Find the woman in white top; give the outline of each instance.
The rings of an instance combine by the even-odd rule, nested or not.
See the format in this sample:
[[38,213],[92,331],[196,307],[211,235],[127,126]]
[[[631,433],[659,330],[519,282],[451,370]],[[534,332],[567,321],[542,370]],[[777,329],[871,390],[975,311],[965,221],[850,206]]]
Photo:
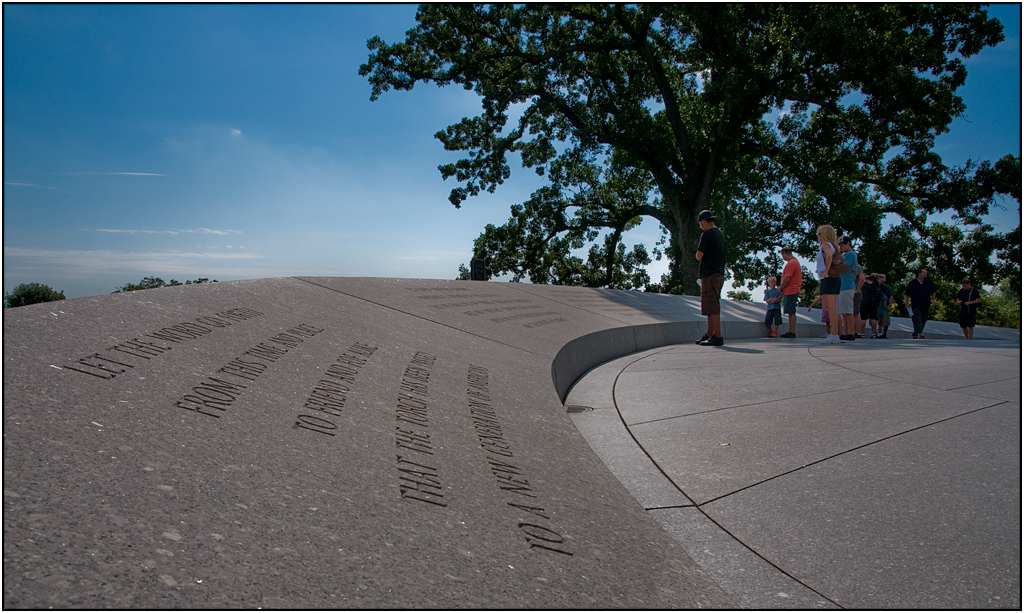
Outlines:
[[828,273],[833,257],[840,257],[836,233],[833,227],[829,225],[822,225],[817,230],[817,239],[820,245],[816,260],[816,270],[820,285],[819,291],[823,306],[828,313],[830,321],[827,327],[827,336],[821,341],[825,343],[839,343],[839,323],[840,319],[837,309],[837,301],[840,291],[841,279],[828,277]]

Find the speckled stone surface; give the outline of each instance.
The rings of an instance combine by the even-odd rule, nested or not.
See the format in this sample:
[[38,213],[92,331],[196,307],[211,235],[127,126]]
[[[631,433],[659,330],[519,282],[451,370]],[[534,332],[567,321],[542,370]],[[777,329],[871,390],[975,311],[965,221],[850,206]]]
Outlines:
[[[637,325],[671,325],[672,313],[693,313],[692,299],[506,284],[384,279],[283,278],[159,289],[28,306],[4,312],[4,424],[3,605],[9,608],[729,608],[735,604],[627,492],[579,434],[561,403],[553,378],[570,377],[553,365],[560,349],[584,335],[617,330],[624,344],[603,347],[607,354],[635,351]],[[571,368],[589,369],[599,357],[581,355]]]
[[[602,382],[605,391],[663,371],[654,348],[691,341],[704,329],[697,299],[604,290],[458,281],[297,277],[183,286],[33,305],[4,311],[3,602],[4,608],[619,608],[640,609],[760,607],[787,589],[794,603],[819,607],[821,594],[779,580],[764,559],[750,572],[759,579],[752,596],[735,592],[749,565],[749,550],[707,531],[712,510],[726,518],[730,509],[711,499],[838,447],[822,440],[803,453],[784,457],[735,449],[719,466],[724,480],[693,474],[693,495],[685,495],[672,483],[709,460],[698,447],[672,457],[669,427],[644,429],[647,419],[677,420],[688,412],[661,403],[677,392],[671,381],[657,400],[631,404],[625,420],[598,392],[584,396],[595,406],[574,415],[562,404],[582,375],[605,362],[634,354],[655,356],[631,372]],[[756,360],[759,350],[735,341],[763,333],[760,305],[729,302],[722,306],[726,348],[704,349],[714,375]],[[940,395],[955,375],[941,363],[920,362],[917,379]],[[851,378],[890,376],[840,350],[835,361]],[[981,367],[968,375],[984,394],[1012,395],[1012,386],[985,378]],[[816,312],[800,316],[799,332],[821,334]],[[719,402],[732,403],[748,383],[734,377]],[[734,573],[709,573],[704,562],[731,559]],[[716,441],[714,425],[706,422],[692,441]],[[637,448],[637,438],[654,449],[664,439],[665,458]],[[764,422],[758,432],[797,438]],[[1009,335],[1019,343],[1019,333],[978,329],[977,335]],[[709,553],[692,549],[693,543],[721,544]],[[790,409],[796,419],[813,413],[799,405]],[[890,336],[898,336],[907,322],[895,319]],[[779,387],[760,385],[770,396],[781,399]],[[942,326],[930,324],[929,338],[943,335]],[[737,531],[757,528],[736,518]],[[904,423],[881,420],[878,431]],[[756,508],[758,489],[744,495]],[[775,347],[799,353],[780,339]]]

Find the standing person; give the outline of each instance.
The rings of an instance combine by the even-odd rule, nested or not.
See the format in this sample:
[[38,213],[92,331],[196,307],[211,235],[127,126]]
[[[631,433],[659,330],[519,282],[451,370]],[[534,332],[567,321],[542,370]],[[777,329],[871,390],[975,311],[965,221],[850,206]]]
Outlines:
[[841,257],[834,228],[827,224],[819,227],[817,231],[817,239],[819,243],[819,251],[816,258],[816,273],[820,282],[819,293],[821,297],[823,308],[827,311],[830,321],[827,334],[821,342],[832,344],[840,342],[839,333],[839,315],[837,309],[837,301],[840,290],[841,279],[828,276],[828,271],[831,265],[833,257]]
[[873,273],[865,273],[865,279],[861,289],[862,299],[859,305],[860,319],[861,320],[859,325],[864,326],[870,320],[872,332],[871,338],[878,338],[878,332],[877,327],[879,306],[881,299],[881,288],[877,281],[878,274]]
[[856,341],[856,323],[854,313],[854,296],[857,289],[863,281],[862,269],[857,261],[857,255],[852,249],[851,241],[848,237],[838,239],[838,247],[850,268],[840,277],[841,282],[839,295],[837,301],[838,310],[843,320],[844,334],[839,338],[843,341]]
[[914,327],[912,338],[917,339],[924,339],[923,330],[928,319],[929,311],[934,304],[935,300],[936,287],[928,276],[927,267],[919,267],[916,277],[909,282],[905,291],[905,300],[907,305],[912,308],[912,319]]
[[880,286],[881,297],[878,309],[878,326],[881,333],[877,337],[881,339],[887,339],[887,332],[891,322],[890,313],[893,301],[894,293],[892,289],[886,282],[887,278],[885,274],[879,274],[878,278]]
[[854,256],[854,262],[851,266],[851,270],[855,281],[855,290],[853,296],[853,318],[855,330],[849,333],[855,335],[856,338],[864,338],[865,321],[858,317],[862,300],[862,288],[865,281],[865,275],[863,266],[859,262],[859,258],[856,252],[852,252],[852,241],[851,244],[851,252]]
[[706,315],[708,320],[708,331],[697,343],[703,346],[724,346],[721,329],[720,296],[724,282],[725,262],[725,242],[724,235],[714,222],[714,214],[709,210],[704,210],[698,214],[698,224],[702,231],[695,257],[700,262],[701,308],[702,315]]
[[784,338],[795,338],[797,316],[796,314],[797,302],[802,285],[802,268],[792,253],[792,247],[782,247],[781,254],[786,263],[783,270],[780,288],[783,298],[782,304],[784,313],[788,315],[789,330],[780,336]]
[[959,323],[967,340],[972,340],[976,321],[977,305],[981,303],[981,298],[979,290],[972,287],[971,279],[965,277],[962,281],[962,287],[958,294],[957,301],[960,305]]
[[768,328],[768,338],[777,338],[777,331],[782,322],[782,312],[781,310],[783,297],[781,291],[776,286],[776,277],[772,276],[766,280],[768,287],[765,292],[764,297],[766,308],[765,323]]

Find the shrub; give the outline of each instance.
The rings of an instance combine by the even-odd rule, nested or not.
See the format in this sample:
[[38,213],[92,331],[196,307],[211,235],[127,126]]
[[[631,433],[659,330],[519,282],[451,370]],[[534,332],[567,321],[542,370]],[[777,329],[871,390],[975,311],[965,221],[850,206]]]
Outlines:
[[65,299],[63,291],[57,292],[48,286],[36,283],[20,284],[9,293],[5,293],[4,300],[4,308],[10,308]]

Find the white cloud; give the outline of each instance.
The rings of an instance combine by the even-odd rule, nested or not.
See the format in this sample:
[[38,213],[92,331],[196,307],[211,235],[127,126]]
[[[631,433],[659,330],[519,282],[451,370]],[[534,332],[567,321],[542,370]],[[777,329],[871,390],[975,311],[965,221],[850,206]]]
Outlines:
[[4,182],[4,185],[12,186],[29,187],[33,187],[51,190],[60,192],[65,193],[72,193],[67,191],[51,187],[34,184],[24,183],[8,182]]
[[241,231],[231,230],[216,230],[205,228],[201,228],[193,230],[149,230],[127,229],[111,229],[98,228],[94,229],[82,229],[85,231],[92,231],[109,233],[142,234],[169,234],[173,235],[184,234],[208,234],[226,236],[233,234],[241,234]]
[[244,253],[183,252],[168,251],[164,252],[125,252],[106,250],[52,250],[12,247],[4,246],[3,251],[4,257],[19,257],[45,259],[67,263],[73,263],[85,259],[112,262],[131,262],[141,260],[168,259],[262,259],[260,255]]
[[242,133],[239,129],[231,128],[230,131],[231,135],[237,137],[242,135]]
[[137,172],[75,172],[71,173],[63,173],[67,176],[81,176],[104,175],[119,175],[142,176],[158,176],[165,177],[170,175],[157,173]]
[[193,252],[139,252],[104,250],[54,250],[30,248],[3,247],[5,292],[22,282],[41,282],[57,289],[64,289],[69,298],[107,293],[121,284],[147,276],[184,279],[199,276],[221,280],[247,278],[260,278],[288,275],[277,273],[272,261],[254,253],[197,251]]

